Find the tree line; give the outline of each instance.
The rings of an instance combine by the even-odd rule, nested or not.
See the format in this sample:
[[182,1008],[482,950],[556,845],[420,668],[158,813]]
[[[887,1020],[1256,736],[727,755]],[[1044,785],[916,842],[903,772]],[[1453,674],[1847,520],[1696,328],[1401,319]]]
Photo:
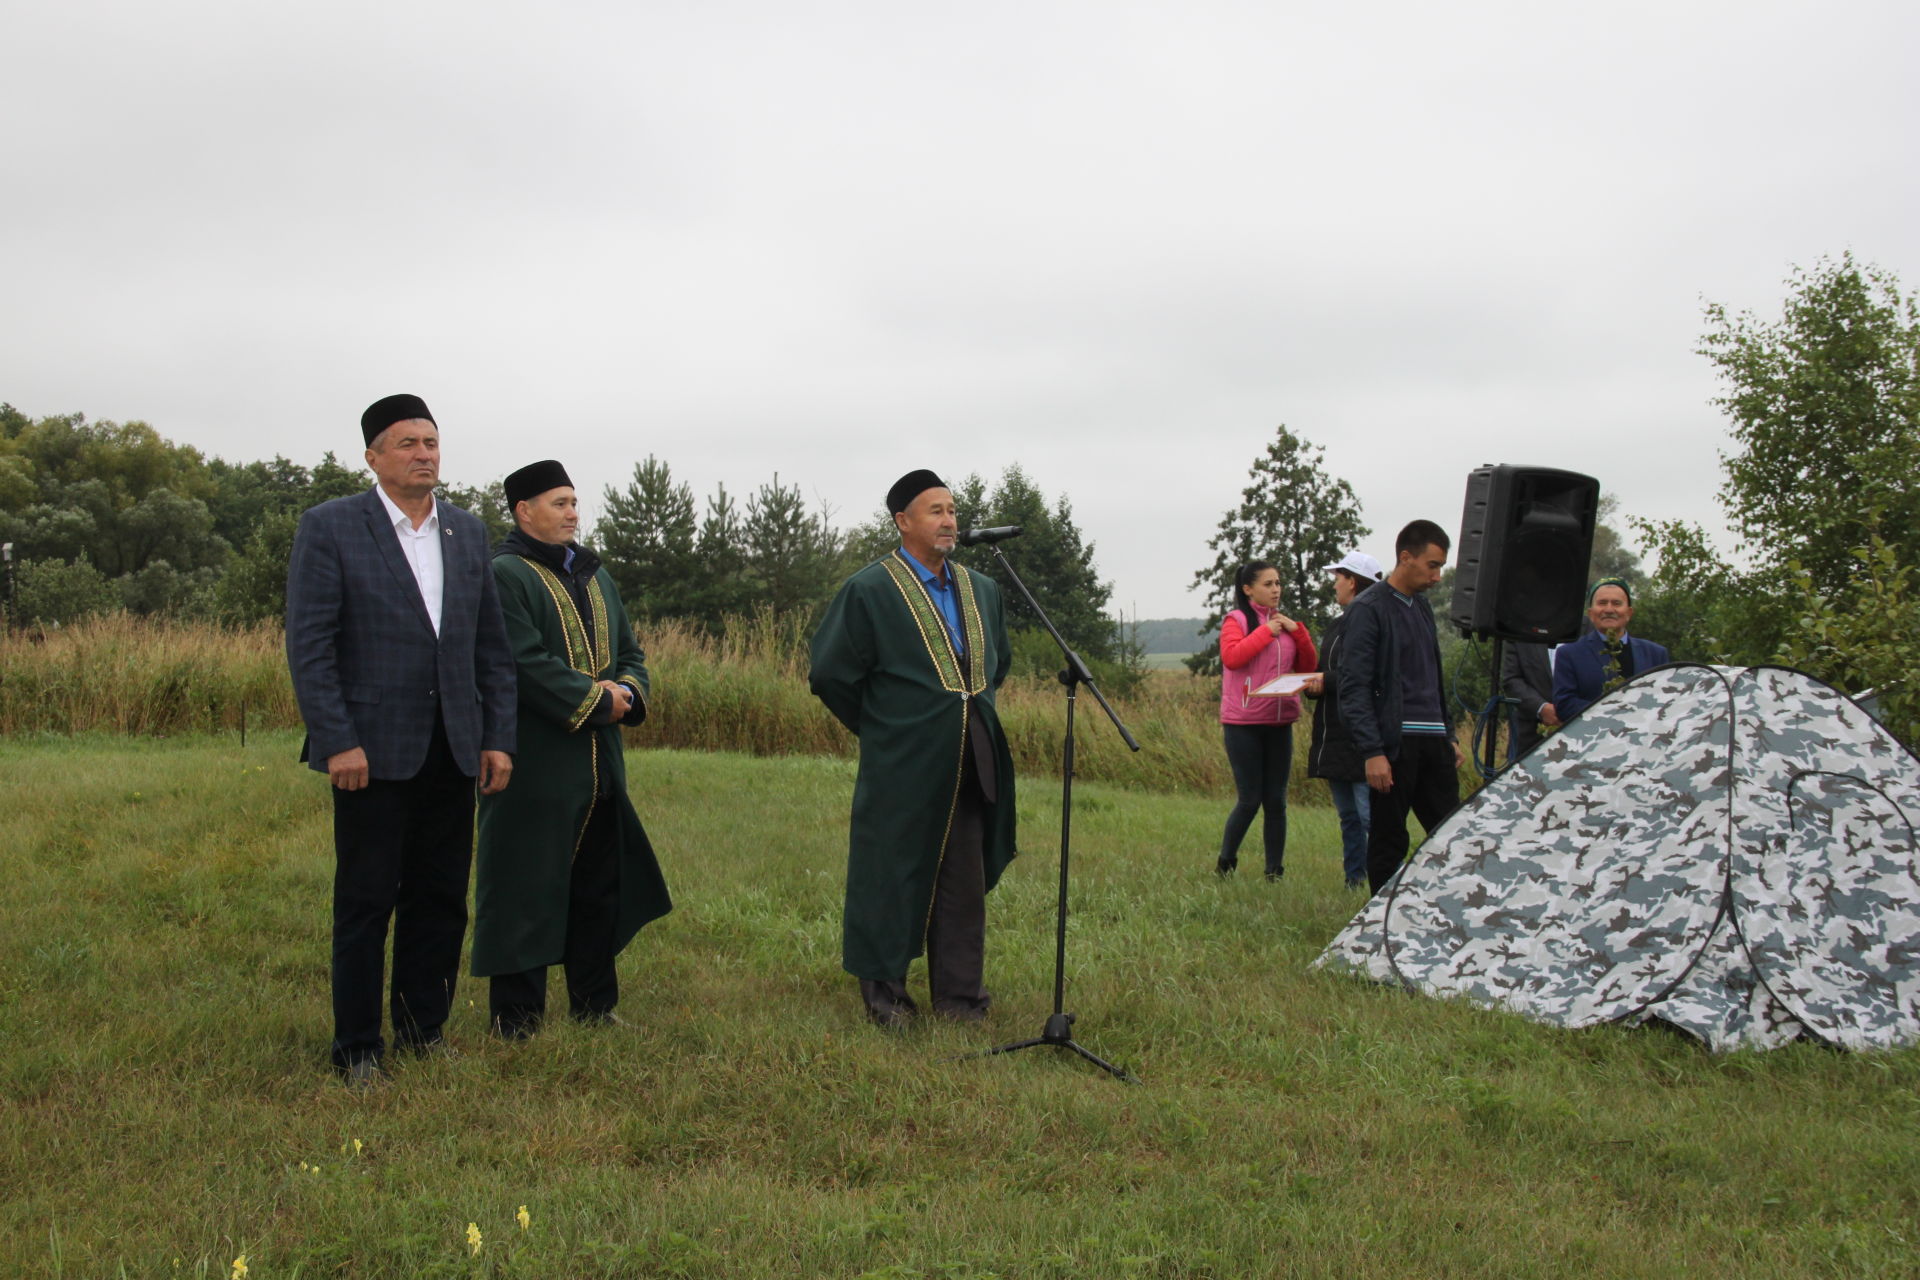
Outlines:
[[[90,422],[80,413],[31,419],[11,405],[0,405],[0,542],[12,542],[15,565],[11,625],[59,626],[110,611],[244,625],[284,614],[286,568],[299,515],[312,505],[369,488],[370,474],[328,452],[310,467],[287,459],[233,463],[168,439],[147,422]],[[600,494],[600,515],[581,540],[601,553],[637,623],[675,618],[718,632],[732,619],[765,610],[781,616],[817,614],[847,574],[898,544],[893,522],[884,510],[843,528],[796,484],[776,476],[740,498],[720,484],[702,503],[663,459],[650,455]],[[1011,558],[1068,640],[1085,656],[1123,673],[1138,665],[1123,628],[1108,612],[1112,593],[1064,495],[1050,498],[1015,464],[991,482],[974,473],[955,483],[964,522],[1022,525],[1026,531]],[[1003,582],[1015,636],[1016,659],[1035,669],[1058,666],[1028,609],[987,547],[958,551],[956,559]],[[512,528],[498,482],[476,486],[444,484],[439,495],[479,517],[496,541]]]

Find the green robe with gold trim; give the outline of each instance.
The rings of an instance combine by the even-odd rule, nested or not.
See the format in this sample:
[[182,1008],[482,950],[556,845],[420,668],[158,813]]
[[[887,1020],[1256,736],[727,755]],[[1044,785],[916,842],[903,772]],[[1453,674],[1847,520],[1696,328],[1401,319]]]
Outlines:
[[495,551],[492,566],[518,675],[518,709],[523,725],[508,787],[479,801],[475,926],[470,970],[476,977],[510,973],[561,963],[565,947],[572,859],[597,794],[616,807],[620,903],[614,950],[622,949],[642,926],[672,909],[657,859],[627,795],[620,725],[586,723],[603,694],[594,681],[604,679],[627,685],[638,694],[628,724],[642,718],[650,689],[646,668],[612,580],[602,567],[585,584],[589,616],[583,619],[563,580],[552,569],[503,547]]
[[913,571],[897,551],[853,574],[831,602],[811,643],[810,688],[861,743],[852,808],[843,935],[843,966],[856,977],[877,980],[904,979],[910,961],[923,953],[934,886],[959,791],[963,753],[968,750],[969,702],[991,738],[998,800],[986,809],[984,863],[988,890],[1015,854],[1014,769],[993,696],[1008,672],[1010,655],[999,588],[991,579],[951,563],[967,649],[964,666],[955,654],[938,611]]

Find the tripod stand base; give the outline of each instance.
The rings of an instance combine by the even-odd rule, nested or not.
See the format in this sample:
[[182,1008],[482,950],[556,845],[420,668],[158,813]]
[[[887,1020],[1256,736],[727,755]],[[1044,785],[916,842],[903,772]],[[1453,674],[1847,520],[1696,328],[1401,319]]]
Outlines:
[[1138,1080],[1123,1068],[1106,1061],[1071,1039],[1071,1027],[1076,1015],[1069,1013],[1055,1012],[1048,1019],[1041,1034],[1036,1037],[1000,1045],[969,1056],[974,1057],[999,1055],[1035,1047],[1050,1046],[1069,1050],[1125,1083],[1138,1084]]

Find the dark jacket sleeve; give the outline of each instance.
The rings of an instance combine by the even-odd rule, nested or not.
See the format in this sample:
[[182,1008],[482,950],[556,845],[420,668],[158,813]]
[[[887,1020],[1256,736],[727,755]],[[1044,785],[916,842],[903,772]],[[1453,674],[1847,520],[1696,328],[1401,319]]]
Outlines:
[[1362,759],[1385,754],[1384,741],[1376,712],[1374,688],[1382,641],[1382,621],[1378,609],[1357,600],[1347,614],[1337,687],[1342,716],[1353,744]]
[[1439,697],[1442,715],[1442,722],[1445,727],[1447,740],[1457,743],[1454,716],[1454,706],[1447,689],[1444,658],[1439,645],[1437,619],[1429,601],[1422,595],[1419,599],[1420,606],[1424,612],[1431,635],[1436,675],[1439,682]]
[[628,712],[619,722],[627,727],[642,724],[648,714],[651,692],[649,674],[645,665],[645,654],[638,644],[617,591],[604,568],[599,575],[603,593],[612,616],[614,650],[611,679],[630,688],[635,695]]
[[337,531],[328,525],[329,514],[316,508],[305,512],[299,520],[289,563],[286,595],[285,636],[290,674],[300,713],[307,730],[309,758],[318,769],[331,756],[360,745],[358,733],[345,704],[337,644],[343,598],[343,574],[337,544]]
[[1536,684],[1527,662],[1527,646],[1522,642],[1514,642],[1504,650],[1502,662],[1502,688],[1505,695],[1516,699],[1523,717],[1538,719],[1542,705],[1549,700],[1550,688],[1543,688]]
[[[990,606],[983,606],[983,625],[989,629],[997,658],[993,669],[989,674],[989,688],[997,692],[1011,669],[1012,658],[1011,645],[1004,618],[1004,601],[996,583],[982,574],[975,574],[977,599],[990,600]],[[985,583],[983,590],[979,583]]]
[[1592,703],[1577,691],[1580,680],[1580,671],[1584,646],[1582,640],[1561,646],[1555,654],[1553,688],[1553,700],[1559,719],[1564,723],[1586,709]]
[[850,579],[832,599],[812,640],[808,680],[810,690],[847,729],[858,737],[864,689],[875,656],[865,598]]
[[[476,622],[474,658],[476,686],[481,696],[482,718],[480,749],[513,753],[517,748],[518,681],[514,652],[507,631],[495,576],[490,564],[482,566],[479,610]],[[474,518],[474,533],[484,540],[484,530]]]

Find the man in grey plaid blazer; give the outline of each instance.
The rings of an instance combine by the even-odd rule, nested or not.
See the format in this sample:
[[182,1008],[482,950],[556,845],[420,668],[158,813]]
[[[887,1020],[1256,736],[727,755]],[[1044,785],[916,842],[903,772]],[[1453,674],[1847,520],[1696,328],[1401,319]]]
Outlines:
[[465,511],[435,500],[439,460],[438,426],[419,397],[399,394],[374,403],[362,418],[367,463],[379,481],[370,491],[312,507],[300,520],[289,567],[285,634],[292,682],[308,736],[301,757],[332,782],[336,863],[332,945],[333,1063],[352,1085],[368,1085],[384,1077],[381,1002],[388,921],[394,932],[390,1013],[397,1048],[449,1053],[443,1037],[466,927],[476,777],[483,793],[503,790],[511,774],[516,724],[516,673],[496,595],[484,525]]

